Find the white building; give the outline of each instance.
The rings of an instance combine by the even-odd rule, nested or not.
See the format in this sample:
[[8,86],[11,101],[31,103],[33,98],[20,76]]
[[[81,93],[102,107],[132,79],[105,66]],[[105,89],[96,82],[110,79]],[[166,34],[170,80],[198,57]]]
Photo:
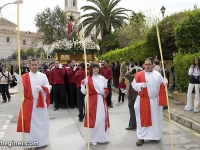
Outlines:
[[[81,15],[80,12],[78,10],[78,0],[65,0],[65,7],[64,11],[65,11],[67,16],[70,15],[72,15],[76,21],[80,16]],[[95,35],[96,31],[94,27],[94,30],[93,28],[89,36],[87,37],[85,37],[85,41],[90,41],[95,39]],[[82,30],[80,33],[80,40],[83,41]],[[80,20],[79,19],[78,24],[80,24]],[[99,34],[98,39],[100,39],[100,35]],[[84,31],[86,28],[87,27],[84,27]]]
[[[0,59],[6,58],[8,57],[17,50],[18,45],[17,44],[17,25],[14,23],[2,17],[0,17]],[[42,39],[41,35],[38,34],[33,32],[27,31],[20,31],[20,42],[21,48],[26,49],[30,47],[34,48],[38,48],[43,46]]]

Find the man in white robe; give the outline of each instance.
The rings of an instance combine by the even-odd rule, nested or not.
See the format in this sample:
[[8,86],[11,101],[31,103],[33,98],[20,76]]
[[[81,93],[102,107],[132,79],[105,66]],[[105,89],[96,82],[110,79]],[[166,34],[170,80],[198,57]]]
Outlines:
[[144,140],[159,140],[161,139],[162,131],[162,108],[167,105],[166,94],[164,90],[164,84],[167,84],[168,82],[166,78],[163,79],[162,75],[156,71],[153,70],[153,61],[151,58],[147,58],[144,65],[145,65],[145,71],[142,71],[135,74],[135,77],[132,83],[132,88],[133,86],[134,90],[138,91],[138,95],[134,106],[135,110],[137,125],[137,135],[138,137],[137,146],[141,146],[144,142]]
[[[88,95],[89,101],[89,118],[90,136],[90,141],[93,145],[97,145],[97,143],[105,143],[110,141],[110,124],[108,110],[108,106],[106,100],[106,96],[108,95],[109,91],[107,87],[107,80],[102,76],[98,74],[99,70],[99,65],[94,63],[90,65],[90,73],[92,69],[96,69],[97,71],[92,75],[90,74],[86,79],[82,81],[81,86],[81,93],[86,94],[85,84],[88,83],[89,91],[89,97]],[[86,112],[86,117],[84,125],[84,127],[88,128],[88,123],[87,121],[88,117]],[[88,138],[87,133],[84,138],[88,142]]]
[[[49,93],[51,87],[45,74],[38,72],[38,64],[36,60],[32,59],[29,63],[30,72],[23,75],[22,76],[17,78],[19,84],[22,81],[24,98],[23,105],[23,114],[20,110],[17,127],[17,132],[24,132],[24,141],[27,142],[38,142],[39,145],[35,145],[31,146],[26,145],[25,148],[31,148],[33,149],[37,147],[41,147],[45,146],[49,144],[49,124],[48,107],[50,102],[50,98]],[[23,124],[22,121],[22,117],[23,119]]]

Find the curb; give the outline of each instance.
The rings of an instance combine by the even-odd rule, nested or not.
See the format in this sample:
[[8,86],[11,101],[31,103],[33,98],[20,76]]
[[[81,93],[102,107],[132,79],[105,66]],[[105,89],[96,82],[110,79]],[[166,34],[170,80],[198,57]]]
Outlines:
[[[181,114],[175,114],[174,112],[170,112],[171,120],[172,120],[182,125],[195,131],[199,133],[200,133],[200,123],[194,121],[185,117],[180,115]],[[167,111],[163,111],[163,116],[167,118],[168,119],[169,119],[168,115],[168,111],[166,110]]]
[[14,92],[16,93],[10,93],[10,95],[18,94],[18,92]]
[[[197,122],[192,120],[185,117],[180,114],[175,113],[172,111],[170,111],[171,120],[172,120],[182,125],[195,131],[199,133],[200,133],[200,123]],[[163,111],[163,116],[167,118],[168,119],[169,119],[168,115],[168,111],[166,110]],[[118,94],[118,90],[112,87],[112,92],[116,94]],[[169,100],[172,99],[172,94],[170,93],[168,93],[168,96]],[[125,95],[125,98],[128,98],[127,92]]]

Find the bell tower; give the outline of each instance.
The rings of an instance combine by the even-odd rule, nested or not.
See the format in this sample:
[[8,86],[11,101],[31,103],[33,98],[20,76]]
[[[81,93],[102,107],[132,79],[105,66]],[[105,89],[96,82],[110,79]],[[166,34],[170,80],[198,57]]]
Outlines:
[[73,16],[76,21],[80,16],[80,12],[78,12],[78,0],[65,0],[65,7],[64,11],[65,11],[67,16]]

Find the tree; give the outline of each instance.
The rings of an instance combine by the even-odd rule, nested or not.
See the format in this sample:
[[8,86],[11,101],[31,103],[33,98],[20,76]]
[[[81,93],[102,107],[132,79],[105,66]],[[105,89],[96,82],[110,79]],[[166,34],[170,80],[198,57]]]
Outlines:
[[18,56],[17,53],[18,52],[15,52],[11,55],[13,60],[16,60]]
[[[88,36],[94,27],[95,29],[96,27],[96,37],[101,33],[102,42],[106,35],[111,33],[111,29],[121,29],[122,27],[123,22],[127,19],[127,16],[126,11],[130,11],[122,7],[116,8],[117,4],[122,0],[87,0],[97,6],[92,6],[90,5],[81,7],[81,8],[84,12],[86,11],[90,11],[90,12],[81,16],[81,18],[85,18],[82,23],[83,23],[83,26],[87,26],[85,33],[85,36]],[[103,52],[104,54],[106,51],[106,49],[104,49]]]
[[58,40],[62,40],[62,39],[66,38],[66,30],[65,32],[67,25],[67,19],[65,15],[65,12],[58,6],[56,6],[53,11],[49,8],[47,8],[41,13],[37,13],[37,14],[34,20],[35,22],[35,24],[38,29],[38,33],[41,33],[42,37],[43,35],[44,44],[51,44],[56,41]]
[[42,52],[43,54],[44,52],[44,56],[46,56],[46,53],[43,47],[41,47],[37,49],[36,52],[36,57],[40,57]]
[[129,19],[129,23],[124,23],[122,29],[118,30],[117,29],[117,33],[119,40],[119,47],[122,48],[130,45],[132,41],[134,43],[145,39],[145,37],[147,29],[145,23],[145,15],[141,12],[137,13],[133,12],[132,13]]
[[33,48],[31,47],[26,50],[25,51],[26,55],[29,56],[34,57],[35,56],[35,52]]
[[110,50],[114,50],[119,47],[119,41],[118,37],[116,33],[113,33],[106,35],[103,41],[102,40],[101,49],[106,48],[107,48],[108,52]]
[[199,52],[200,48],[200,43],[199,39],[200,35],[200,15],[200,9],[195,6],[193,11],[190,10],[186,12],[188,16],[188,17],[181,21],[177,27],[175,29],[175,35],[176,45],[180,51],[180,52],[184,54],[187,53],[191,53],[191,54]]

